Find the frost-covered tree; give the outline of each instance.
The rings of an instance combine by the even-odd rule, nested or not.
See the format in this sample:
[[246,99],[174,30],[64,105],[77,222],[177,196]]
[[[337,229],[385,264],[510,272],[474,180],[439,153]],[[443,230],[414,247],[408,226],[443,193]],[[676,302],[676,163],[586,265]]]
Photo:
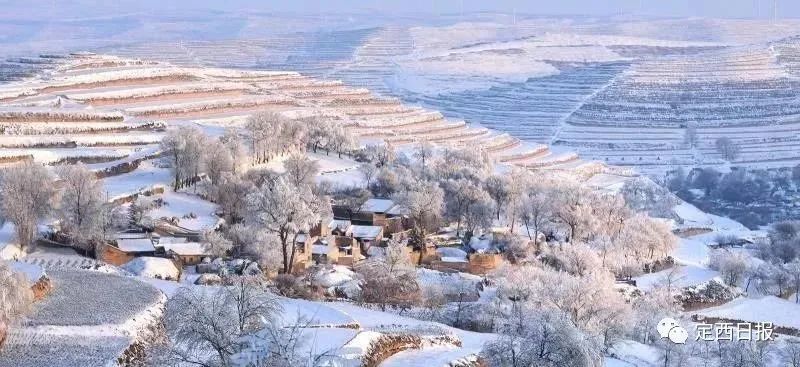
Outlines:
[[720,153],[725,160],[729,161],[733,161],[737,159],[741,153],[741,149],[740,145],[736,143],[727,137],[722,137],[715,140],[715,147],[718,153]]
[[734,340],[729,342],[719,343],[719,365],[727,367],[764,367],[771,366],[771,360],[775,350],[773,343],[766,341],[742,340]]
[[334,130],[336,126],[332,121],[318,117],[314,117],[308,120],[308,145],[315,154],[321,148],[329,152],[331,143],[335,140]]
[[492,226],[494,213],[495,204],[487,194],[484,192],[477,196],[475,201],[466,208],[464,215],[465,240],[469,241],[471,238],[478,230],[485,231],[489,230]]
[[280,240],[276,234],[267,231],[256,227],[256,225],[247,225],[238,223],[227,228],[225,237],[232,241],[234,255],[245,255],[255,259],[261,268],[267,272],[276,273],[282,271],[282,265],[281,245]]
[[[397,193],[393,197],[393,201],[400,207],[407,211],[409,217],[413,222],[414,228],[420,237],[424,239],[428,229],[433,227],[440,217],[444,206],[444,194],[441,188],[433,182],[420,181],[412,184],[408,187]],[[421,247],[424,244],[414,244]]]
[[401,176],[406,173],[409,173],[404,168],[398,167],[391,168],[385,167],[381,167],[378,171],[372,183],[369,187],[370,191],[377,197],[385,197],[390,196],[401,190],[404,184]]
[[759,256],[766,260],[777,263],[789,263],[800,256],[800,221],[783,221],[773,225],[769,232],[769,236],[770,240],[768,244],[762,247]]
[[554,218],[566,228],[567,232],[567,242],[580,241],[584,239],[585,230],[591,226],[592,216],[591,200],[591,193],[579,184],[575,182],[568,181],[554,190],[553,201],[552,205]]
[[225,173],[231,173],[235,171],[235,162],[230,150],[219,140],[209,140],[208,145],[204,153],[205,171],[212,183],[219,184],[222,177]]
[[368,160],[378,167],[383,167],[388,166],[392,164],[396,158],[396,153],[391,146],[385,145],[372,144],[368,144],[364,149],[364,153]]
[[796,259],[789,263],[783,265],[783,268],[790,278],[791,286],[795,292],[795,302],[800,304],[800,258],[796,258]]
[[244,180],[237,175],[229,174],[224,174],[221,179],[220,183],[216,185],[213,197],[215,201],[221,208],[226,220],[230,224],[235,224],[241,222],[246,217],[247,211],[247,203],[246,199],[247,195],[254,191],[255,187],[250,181]]
[[14,223],[17,240],[23,249],[33,245],[38,233],[38,223],[51,213],[56,195],[56,191],[53,178],[43,166],[30,162],[23,164],[3,169],[0,173],[0,219]]
[[298,124],[293,124],[285,117],[278,113],[266,111],[251,115],[248,119],[246,125],[246,130],[248,131],[253,157],[253,162],[257,164],[266,162],[286,148],[286,144],[295,143],[294,141],[286,142],[281,140],[284,136],[284,130],[290,127],[289,125],[300,125]]
[[434,147],[429,141],[423,140],[414,145],[413,157],[419,161],[422,173],[427,172],[427,166],[428,162],[431,158],[434,153]]
[[476,218],[475,213],[480,216],[484,216],[483,209],[492,205],[489,202],[491,199],[484,189],[469,179],[453,179],[443,182],[445,202],[445,212],[447,219],[456,222],[456,235],[460,236],[461,226],[468,216],[474,222],[481,224],[486,228],[487,221],[491,222],[492,212],[489,213],[488,218]]
[[456,149],[449,148],[441,150],[436,156],[432,163],[433,174],[440,180],[453,179],[468,179],[476,182],[480,182],[488,176],[491,171],[491,163],[486,155],[478,149],[470,149],[466,148]]
[[725,283],[730,286],[738,286],[745,278],[749,264],[749,256],[739,252],[733,252],[722,249],[712,251],[709,260],[709,266],[711,269],[719,271]]
[[519,308],[514,310],[510,318],[500,325],[497,331],[501,337],[487,343],[481,352],[481,357],[492,367],[571,367],[575,366],[588,367],[603,366],[602,354],[598,344],[575,327],[564,314],[554,311],[545,311],[533,308]]
[[214,257],[223,257],[227,256],[228,252],[232,250],[233,246],[233,242],[229,240],[219,232],[215,231],[209,231],[203,234],[203,245],[207,252]]
[[365,183],[365,187],[370,188],[373,180],[380,170],[373,164],[368,162],[367,163],[363,163],[358,166],[358,171]]
[[286,176],[292,185],[299,187],[313,184],[314,177],[319,173],[320,167],[318,161],[310,159],[303,153],[292,153],[283,163]]
[[2,346],[4,340],[9,326],[16,322],[31,310],[31,305],[33,301],[33,294],[26,278],[23,274],[16,272],[4,261],[0,260],[0,346]]
[[282,256],[283,273],[288,273],[292,271],[297,250],[297,237],[302,233],[306,233],[324,217],[330,217],[330,207],[326,199],[315,195],[308,186],[294,186],[288,179],[281,177],[271,186],[263,186],[247,197],[250,222],[258,225],[268,232],[274,233],[278,237]]
[[209,288],[201,290],[193,288],[180,288],[167,304],[164,316],[164,324],[169,342],[166,350],[156,354],[158,362],[170,365],[192,365],[220,367],[235,366],[242,350],[247,347],[242,341],[265,329],[280,328],[275,322],[281,309],[276,297],[266,291],[263,285],[247,279],[241,278],[235,280],[231,286]]
[[220,136],[219,140],[227,150],[232,160],[232,167],[233,173],[237,173],[240,167],[246,163],[248,154],[244,140],[236,128],[226,128],[225,132]]
[[494,201],[496,210],[496,217],[499,221],[501,212],[505,209],[505,207],[510,199],[511,193],[511,183],[509,177],[506,175],[492,175],[485,180],[484,185],[485,190]]
[[615,289],[614,277],[600,268],[583,276],[574,276],[561,271],[527,265],[513,268],[499,275],[498,284],[498,296],[509,300],[513,303],[522,303],[534,308],[557,310],[565,314],[575,327],[598,337],[607,346],[622,334],[627,325],[626,320],[629,316],[630,308]]
[[780,357],[782,362],[785,366],[790,367],[800,367],[800,340],[794,339],[786,339],[783,345],[779,352]]
[[[620,193],[624,199],[624,205],[636,211],[646,212],[650,215],[655,217],[666,218],[672,217],[672,208],[679,204],[680,200],[666,188],[657,184],[646,177],[637,177],[625,181]],[[674,175],[672,180],[668,183],[673,191],[678,192],[683,190],[686,174],[679,167],[678,172]]]
[[649,344],[656,342],[660,337],[654,327],[661,320],[666,317],[670,317],[677,318],[680,314],[681,308],[681,304],[668,287],[657,287],[643,294],[632,301],[632,336],[642,343]]
[[347,129],[340,124],[334,124],[331,133],[331,137],[329,145],[331,150],[335,151],[340,159],[342,158],[342,154],[349,152],[357,148],[358,146],[356,139],[347,130]]
[[62,166],[58,170],[58,174],[61,180],[62,193],[59,211],[60,226],[62,231],[69,235],[74,245],[85,250],[93,250],[92,241],[103,236],[103,222],[109,208],[104,199],[103,187],[101,182],[96,178],[95,174],[84,165],[80,163],[75,165]]
[[667,256],[677,245],[677,239],[671,231],[669,225],[662,221],[654,219],[640,213],[625,220],[622,230],[616,240],[618,247],[622,252],[624,256],[629,256],[642,263],[657,260]]
[[522,200],[518,211],[520,219],[525,226],[527,234],[529,239],[534,240],[538,244],[539,233],[543,231],[545,225],[551,221],[552,213],[551,202],[547,195],[541,192],[537,192],[532,190],[527,190]]
[[415,269],[406,250],[406,244],[393,240],[388,243],[383,256],[374,256],[356,265],[355,269],[364,279],[359,297],[362,302],[376,304],[384,311],[388,306],[403,307],[409,307],[421,303],[422,293],[417,280]]
[[592,222],[593,227],[591,230],[593,234],[605,235],[611,238],[617,238],[625,224],[626,220],[630,218],[632,214],[626,203],[622,195],[597,195],[592,197],[591,205],[592,209],[592,215],[596,218]]
[[555,246],[548,251],[545,256],[549,264],[559,270],[565,271],[573,275],[580,276],[588,275],[589,273],[601,268],[601,260],[596,251],[585,244],[579,243],[562,246]]
[[173,176],[173,188],[175,191],[192,183],[201,172],[204,166],[204,153],[206,153],[207,138],[200,130],[194,127],[186,126],[181,126],[176,129],[169,130],[161,142],[161,148],[165,155],[169,161]]

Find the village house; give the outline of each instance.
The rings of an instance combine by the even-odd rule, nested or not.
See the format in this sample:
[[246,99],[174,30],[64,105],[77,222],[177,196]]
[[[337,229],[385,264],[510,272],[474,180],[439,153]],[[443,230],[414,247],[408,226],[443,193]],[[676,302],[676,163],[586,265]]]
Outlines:
[[370,198],[362,205],[357,212],[352,213],[348,207],[341,205],[333,205],[332,210],[334,215],[334,219],[350,221],[353,225],[376,226],[383,227],[384,232],[387,236],[391,234],[404,231],[411,226],[409,220],[406,216],[405,210],[389,199],[384,199]]
[[148,256],[155,256],[156,250],[153,241],[153,236],[149,233],[121,233],[116,235],[116,239],[110,243],[104,243],[99,245],[96,250],[96,258],[102,261],[116,266],[120,266],[132,260],[137,257]]
[[347,266],[352,266],[359,261],[363,259],[361,248],[354,238],[349,235],[352,226],[349,220],[334,219],[329,221],[327,226],[320,226],[325,229],[322,232],[323,236],[315,240],[312,249],[312,257],[315,263],[320,264],[337,264]]
[[[295,240],[295,257],[293,265],[292,272],[297,273],[302,273],[313,264],[312,257],[312,244],[320,237],[317,235],[299,233]],[[318,234],[320,230],[318,226],[310,232]]]
[[326,238],[319,238],[313,245],[312,250],[314,262],[318,264],[336,264],[351,267],[364,258],[357,243],[354,238],[343,236],[330,236]]
[[196,265],[202,262],[203,258],[210,257],[212,256],[206,248],[205,244],[198,242],[189,242],[181,238],[162,238],[160,242],[156,245],[156,255],[175,259],[181,266],[187,266]]
[[192,238],[180,237],[162,236],[155,232],[145,232],[141,233],[118,233],[115,240],[98,246],[95,256],[100,260],[116,266],[120,266],[138,257],[158,257],[171,258],[182,266],[199,264],[206,257],[212,256],[202,243],[190,240]]

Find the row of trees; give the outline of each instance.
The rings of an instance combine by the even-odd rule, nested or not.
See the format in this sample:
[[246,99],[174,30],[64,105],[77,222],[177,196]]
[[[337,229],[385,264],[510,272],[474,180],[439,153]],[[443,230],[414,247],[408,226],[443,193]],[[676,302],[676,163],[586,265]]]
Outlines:
[[721,273],[724,281],[730,286],[742,286],[746,293],[754,289],[761,294],[772,294],[778,297],[783,297],[796,292],[795,301],[800,303],[800,262],[800,221],[787,221],[774,224],[769,232],[769,242],[760,244],[755,253],[759,260],[754,259],[748,253],[723,249],[714,251],[710,258],[710,266]]
[[226,278],[224,287],[215,287],[200,291],[190,288],[181,288],[168,301],[164,316],[165,337],[151,341],[147,351],[147,365],[164,366],[178,366],[191,365],[215,367],[254,366],[289,367],[296,366],[317,366],[330,355],[324,352],[317,355],[309,355],[303,352],[307,342],[306,329],[309,323],[301,317],[290,323],[282,316],[283,310],[277,298],[259,278],[237,276]]
[[52,175],[45,167],[31,162],[6,168],[0,172],[0,220],[7,221],[14,225],[17,240],[22,249],[26,249],[34,244],[39,234],[39,226],[42,221],[53,216],[57,217],[61,235],[69,240],[72,245],[89,252],[93,251],[95,243],[105,238],[110,228],[120,225],[120,214],[115,206],[108,202],[101,183],[92,171],[82,164],[60,167],[56,170],[57,176]]
[[[728,137],[721,137],[714,140],[714,146],[717,152],[721,155],[724,160],[733,161],[739,157],[742,149],[740,145]],[[696,148],[698,145],[699,136],[698,135],[696,123],[690,123],[684,131],[684,143],[691,149]]]
[[[508,225],[513,233],[521,228],[535,246],[546,239],[581,245],[587,245],[600,254],[602,264],[613,268],[616,276],[629,278],[641,273],[646,266],[666,257],[677,243],[667,223],[652,218],[638,210],[651,209],[659,213],[665,210],[651,204],[643,206],[640,202],[658,197],[667,207],[669,192],[652,192],[655,184],[647,185],[638,181],[626,185],[620,194],[599,193],[584,186],[572,176],[539,172],[534,174],[526,170],[515,170],[509,173],[493,174],[491,164],[478,152],[464,150],[444,149],[436,151],[428,144],[417,144],[413,152],[414,161],[402,154],[386,153],[388,147],[370,147],[368,157],[374,157],[360,167],[360,171],[370,190],[366,194],[360,190],[345,190],[340,201],[356,212],[369,196],[390,197],[410,209],[415,223],[426,224],[416,229],[423,232],[443,223],[453,223],[457,235],[463,235],[465,244],[475,231],[488,228],[496,223]],[[523,246],[510,246],[512,259],[526,256]],[[629,201],[635,203],[636,208],[630,208]]]
[[262,112],[251,116],[248,120],[246,127],[251,147],[253,163],[257,164],[266,162],[276,156],[307,147],[315,153],[320,149],[325,150],[328,155],[332,150],[340,156],[356,148],[356,141],[340,122],[319,116],[314,116],[296,119],[290,119],[278,113],[270,112]]
[[233,129],[227,129],[223,135],[215,139],[206,135],[198,128],[191,126],[181,126],[176,129],[170,130],[162,140],[161,145],[162,154],[169,161],[169,165],[173,175],[173,187],[175,191],[199,181],[201,174],[205,174],[212,183],[218,183],[225,173],[235,173],[245,162],[247,155],[243,140],[237,131]]

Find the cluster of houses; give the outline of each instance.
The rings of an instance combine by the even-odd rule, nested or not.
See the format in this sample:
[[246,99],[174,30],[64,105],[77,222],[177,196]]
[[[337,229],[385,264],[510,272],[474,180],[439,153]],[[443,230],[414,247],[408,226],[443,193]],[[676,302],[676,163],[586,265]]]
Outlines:
[[[390,199],[368,199],[356,212],[342,205],[332,204],[333,219],[324,221],[310,230],[297,236],[295,260],[293,272],[302,273],[314,264],[335,264],[351,267],[369,256],[381,253],[389,239],[402,241],[407,238],[412,224],[403,209]],[[179,269],[202,263],[203,259],[212,256],[201,241],[202,234],[166,222],[156,226],[153,232],[118,233],[116,241],[100,246],[96,253],[99,260],[115,265],[120,266],[138,257],[162,257],[172,259]],[[420,250],[406,247],[412,262],[440,269],[485,273],[499,265],[499,254],[472,254],[463,259],[452,261],[444,260],[437,252],[433,243]]]

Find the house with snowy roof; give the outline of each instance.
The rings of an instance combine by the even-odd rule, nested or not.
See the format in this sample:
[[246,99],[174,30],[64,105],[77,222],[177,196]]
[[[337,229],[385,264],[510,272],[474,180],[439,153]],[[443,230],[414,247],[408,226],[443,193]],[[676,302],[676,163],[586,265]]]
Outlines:
[[334,219],[350,221],[354,225],[377,226],[383,227],[385,235],[389,235],[393,233],[400,232],[410,228],[410,222],[406,216],[407,212],[404,208],[396,204],[390,199],[371,198],[367,200],[354,212],[352,208],[342,205],[334,204],[332,208]]
[[165,255],[176,260],[183,266],[192,265],[196,265],[202,262],[203,258],[212,256],[204,244],[199,242],[190,242],[180,238],[170,238],[166,239],[162,239],[156,246],[156,255]]
[[336,264],[346,266],[352,266],[356,263],[364,259],[360,247],[354,238],[345,236],[332,235],[325,238],[319,238],[312,244],[312,257],[315,263],[320,264]]
[[116,266],[120,266],[138,257],[147,256],[155,256],[156,251],[152,234],[148,233],[119,233],[114,240],[107,243],[100,244],[97,248],[96,253],[96,257],[100,260]]

